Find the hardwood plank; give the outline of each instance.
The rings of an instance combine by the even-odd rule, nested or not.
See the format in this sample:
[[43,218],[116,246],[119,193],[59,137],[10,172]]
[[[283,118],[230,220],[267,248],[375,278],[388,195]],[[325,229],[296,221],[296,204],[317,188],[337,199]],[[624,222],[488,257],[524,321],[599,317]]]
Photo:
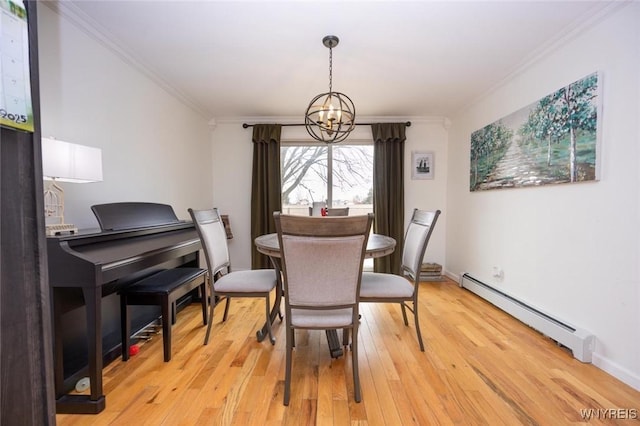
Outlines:
[[332,383],[331,368],[332,366],[330,361],[323,361],[320,364],[318,372],[318,404],[317,408],[318,414],[318,424],[333,424],[333,416],[334,412]]
[[[284,328],[278,320],[274,325],[276,345],[256,341],[255,332],[265,319],[262,300],[234,299],[227,322],[221,323],[222,307],[217,307],[210,344],[203,347],[204,334],[199,305],[190,306],[180,313],[173,331],[175,344],[172,362],[162,362],[162,345],[160,336],[141,346],[140,353],[125,363],[115,360],[104,371],[107,408],[99,415],[56,415],[57,425],[119,425],[135,423],[154,425],[357,425],[435,425],[484,424],[488,425],[639,424],[637,419],[611,419],[596,410],[622,409],[640,416],[640,393],[593,366],[575,360],[570,352],[450,281],[421,284],[419,305],[425,352],[419,350],[413,322],[405,327],[398,304],[363,304],[359,338],[359,362],[363,401],[358,404],[353,399],[351,352],[347,349],[343,358],[330,358],[324,331],[300,331],[296,333],[290,406],[283,406],[285,347]],[[586,420],[584,410],[592,410],[590,419]]]

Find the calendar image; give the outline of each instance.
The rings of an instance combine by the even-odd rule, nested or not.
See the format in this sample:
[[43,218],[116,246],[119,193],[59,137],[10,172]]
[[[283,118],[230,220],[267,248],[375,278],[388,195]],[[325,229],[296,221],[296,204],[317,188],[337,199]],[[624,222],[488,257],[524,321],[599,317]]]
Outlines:
[[0,40],[0,125],[33,132],[34,128],[34,122],[31,97],[29,66],[28,21],[26,9],[22,0],[0,0],[0,32],[2,36]]

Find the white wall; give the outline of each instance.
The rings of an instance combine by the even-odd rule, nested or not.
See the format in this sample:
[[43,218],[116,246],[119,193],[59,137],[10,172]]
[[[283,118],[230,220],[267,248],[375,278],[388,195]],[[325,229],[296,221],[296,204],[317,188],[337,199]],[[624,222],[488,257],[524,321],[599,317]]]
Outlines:
[[[414,123],[407,131],[405,159],[408,165],[412,151],[435,151],[435,180],[412,181],[407,167],[405,185],[406,221],[414,207],[443,210],[425,259],[442,264],[452,277],[465,271],[597,335],[595,364],[640,389],[640,178],[638,171],[640,132],[640,38],[636,22],[640,22],[640,5],[636,2],[553,51],[464,112],[454,117],[448,133],[446,120],[406,118]],[[43,135],[103,149],[104,182],[89,184],[64,184],[67,204],[66,219],[82,228],[98,226],[89,209],[92,204],[119,201],[148,201],[172,204],[180,218],[189,218],[186,209],[216,206],[229,215],[235,237],[229,244],[235,269],[250,268],[250,199],[252,156],[251,129],[242,129],[242,120],[219,122],[211,135],[206,120],[47,6],[39,8],[39,22],[41,107]],[[602,167],[601,182],[558,186],[470,193],[468,189],[469,163],[469,137],[472,132],[595,70],[603,71],[604,101]],[[283,139],[302,139],[307,137],[302,128],[283,128]],[[495,281],[490,273],[494,265],[505,271],[504,281]],[[353,138],[371,139],[370,128],[362,126]],[[251,118],[248,122],[271,122],[279,120]]]
[[[409,221],[414,208],[434,211],[440,209],[441,213],[435,227],[425,254],[424,262],[435,262],[446,268],[445,244],[446,240],[446,227],[448,214],[446,206],[447,163],[448,159],[448,120],[441,118],[434,118],[430,119],[412,119],[412,125],[406,130],[407,139],[405,143],[405,228]],[[426,152],[430,151],[434,152],[434,180],[411,180],[411,155],[412,151]]]
[[38,17],[42,134],[70,142],[102,148],[104,182],[87,184],[61,184],[65,191],[66,210],[65,220],[81,228],[91,228],[99,226],[89,207],[94,204],[122,201],[143,201],[170,204],[181,219],[189,218],[187,208],[196,205],[210,205],[212,198],[210,129],[206,119],[177,99],[72,23],[47,7],[38,7]]
[[[487,96],[451,120],[447,197],[448,218],[446,248],[448,274],[454,277],[466,272],[572,324],[593,333],[597,340],[593,363],[640,390],[640,278],[638,268],[640,256],[640,178],[638,172],[640,134],[638,124],[640,113],[640,3],[635,2],[594,24],[587,30],[561,44]],[[594,71],[602,71],[603,101],[601,176],[600,182],[474,192],[469,192],[469,159],[470,133]],[[491,276],[494,265],[504,269],[504,280],[498,280]]]
[[[251,203],[252,140],[252,128],[243,129],[241,125],[244,121],[250,123],[289,122],[298,123],[303,121],[290,118],[277,119],[270,117],[260,119],[255,117],[242,120],[229,120],[218,122],[213,133],[213,205],[219,208],[223,214],[229,214],[234,238],[229,242],[230,254],[234,269],[250,269],[251,263],[250,207]],[[409,120],[413,123],[406,131],[407,139],[405,145],[405,164],[410,164],[412,151],[433,151],[435,155],[435,180],[411,180],[411,171],[407,165],[405,172],[405,224],[409,220],[414,207],[432,210],[441,209],[443,212],[435,229],[424,261],[435,262],[445,266],[446,192],[447,135],[446,120],[439,118],[425,118],[405,117],[395,120],[364,117],[359,119],[363,122],[382,121],[402,121]],[[310,140],[304,127],[283,127],[282,140]],[[372,140],[371,130],[369,126],[358,126],[347,140]]]

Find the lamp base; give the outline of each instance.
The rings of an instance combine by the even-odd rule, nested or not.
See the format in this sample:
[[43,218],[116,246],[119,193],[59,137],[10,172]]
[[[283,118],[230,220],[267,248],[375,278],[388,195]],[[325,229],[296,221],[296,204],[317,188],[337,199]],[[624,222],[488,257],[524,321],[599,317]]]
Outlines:
[[60,235],[67,232],[72,233],[78,233],[78,228],[71,224],[51,224],[46,226],[46,236],[53,236]]

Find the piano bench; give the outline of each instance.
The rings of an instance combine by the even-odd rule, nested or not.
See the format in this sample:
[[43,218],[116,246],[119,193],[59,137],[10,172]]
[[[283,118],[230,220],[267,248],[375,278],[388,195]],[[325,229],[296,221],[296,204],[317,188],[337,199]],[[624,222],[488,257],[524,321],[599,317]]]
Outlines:
[[162,270],[120,290],[122,347],[122,360],[126,362],[129,358],[131,327],[128,312],[128,305],[156,305],[161,306],[164,359],[167,363],[171,358],[171,329],[176,319],[176,300],[195,289],[200,287],[203,319],[203,324],[207,325],[208,318],[207,313],[206,269],[190,267],[178,267],[178,268]]

